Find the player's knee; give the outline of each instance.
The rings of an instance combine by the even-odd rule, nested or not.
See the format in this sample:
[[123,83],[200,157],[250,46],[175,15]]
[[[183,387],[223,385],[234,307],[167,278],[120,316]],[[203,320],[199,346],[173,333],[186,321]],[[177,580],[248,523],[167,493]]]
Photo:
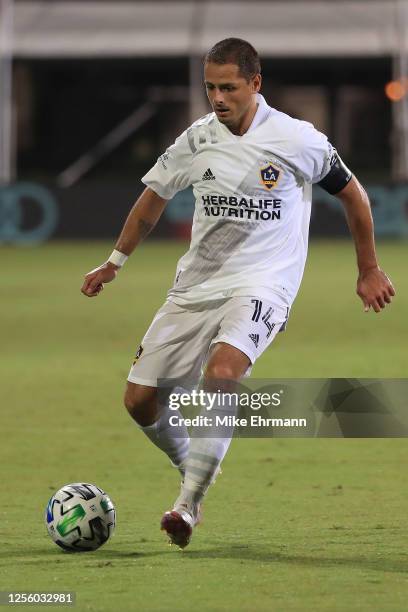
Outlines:
[[236,373],[229,363],[227,362],[210,361],[206,368],[205,373],[205,379],[229,380],[233,380],[237,379]]
[[137,385],[132,383],[128,383],[124,397],[124,405],[132,418],[141,425],[150,424],[148,421],[154,421],[156,406],[156,389],[151,387],[146,387],[141,385]]
[[124,405],[127,410],[132,417],[134,413],[136,413],[139,406],[139,401],[135,398],[133,394],[129,393],[128,388],[125,392],[124,399]]

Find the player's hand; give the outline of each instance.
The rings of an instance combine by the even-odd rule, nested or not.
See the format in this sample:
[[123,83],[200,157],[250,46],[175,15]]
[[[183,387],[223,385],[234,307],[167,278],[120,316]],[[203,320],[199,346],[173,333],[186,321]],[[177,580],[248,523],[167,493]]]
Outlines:
[[372,268],[360,273],[357,283],[357,293],[361,299],[364,305],[364,311],[368,312],[371,306],[376,313],[381,311],[386,305],[391,303],[392,297],[395,296],[395,290],[390,280],[387,276],[379,267],[375,268]]
[[107,262],[86,274],[84,282],[81,288],[81,292],[88,297],[95,297],[103,290],[104,284],[110,282],[115,279],[119,268],[110,262]]

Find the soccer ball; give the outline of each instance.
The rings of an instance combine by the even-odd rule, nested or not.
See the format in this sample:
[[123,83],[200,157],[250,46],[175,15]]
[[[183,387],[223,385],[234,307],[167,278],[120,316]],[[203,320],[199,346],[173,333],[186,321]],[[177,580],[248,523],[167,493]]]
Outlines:
[[116,517],[115,508],[112,502],[102,489],[93,484],[79,483],[73,483],[63,487],[54,494],[49,501],[46,509],[45,518],[47,530],[53,541],[65,551],[76,552],[94,551],[106,542],[114,532]]

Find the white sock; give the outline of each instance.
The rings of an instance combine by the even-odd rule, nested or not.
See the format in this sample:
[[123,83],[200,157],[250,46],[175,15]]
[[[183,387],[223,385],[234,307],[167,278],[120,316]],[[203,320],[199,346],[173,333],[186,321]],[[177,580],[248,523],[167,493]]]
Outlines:
[[[168,421],[170,414],[168,407],[154,424],[144,427],[137,425],[157,447],[167,454],[173,464],[178,467],[185,462],[189,450],[190,440],[188,431],[185,425],[170,425]],[[182,415],[177,411],[171,410],[171,416],[175,415],[181,419]]]
[[231,442],[233,433],[233,426],[215,427],[215,416],[222,417],[228,415],[232,415],[236,414],[236,406],[224,406],[215,404],[212,410],[206,414],[212,416],[213,422],[212,437],[207,438],[191,437],[188,455],[184,463],[185,467],[185,476],[180,495],[176,501],[174,507],[185,505],[189,508],[191,507],[194,513],[210,485],[214,480]]

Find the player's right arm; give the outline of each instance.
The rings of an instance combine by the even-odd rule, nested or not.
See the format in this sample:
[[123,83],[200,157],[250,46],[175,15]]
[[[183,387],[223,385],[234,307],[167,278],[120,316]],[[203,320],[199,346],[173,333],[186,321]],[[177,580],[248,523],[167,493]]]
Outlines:
[[194,148],[191,143],[186,129],[157,161],[151,170],[141,179],[146,188],[131,210],[116,244],[114,253],[110,257],[108,261],[87,274],[81,290],[83,294],[89,297],[97,296],[103,288],[104,283],[110,282],[115,278],[120,266],[136,247],[150,232],[157,222],[163,212],[167,202],[173,198],[176,193],[188,187],[191,183],[191,175],[190,171]]
[[[115,249],[124,255],[129,256],[140,242],[147,236],[156,224],[163,212],[168,200],[161,197],[147,186],[132,208],[127,218],[120,235],[115,245]],[[94,297],[98,295],[103,288],[104,283],[111,282],[115,278],[120,267],[109,261],[107,261],[87,274],[81,289],[82,293],[88,297]]]

